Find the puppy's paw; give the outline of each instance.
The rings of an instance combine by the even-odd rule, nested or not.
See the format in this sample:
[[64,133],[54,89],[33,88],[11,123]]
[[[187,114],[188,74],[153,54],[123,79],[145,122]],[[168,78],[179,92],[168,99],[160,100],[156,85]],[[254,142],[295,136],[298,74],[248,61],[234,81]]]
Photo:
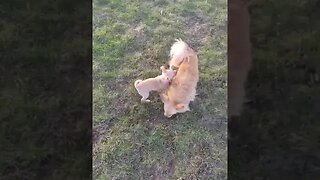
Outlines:
[[147,103],[152,102],[148,99],[144,100],[145,99],[141,99],[142,104],[143,103]]

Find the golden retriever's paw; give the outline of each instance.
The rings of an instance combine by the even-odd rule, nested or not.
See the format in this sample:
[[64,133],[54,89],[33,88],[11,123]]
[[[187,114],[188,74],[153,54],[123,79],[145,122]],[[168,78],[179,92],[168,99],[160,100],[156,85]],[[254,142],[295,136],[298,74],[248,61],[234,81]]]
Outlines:
[[181,113],[185,112],[190,111],[189,105],[187,104],[178,104],[175,106],[176,110],[179,110],[177,111]]

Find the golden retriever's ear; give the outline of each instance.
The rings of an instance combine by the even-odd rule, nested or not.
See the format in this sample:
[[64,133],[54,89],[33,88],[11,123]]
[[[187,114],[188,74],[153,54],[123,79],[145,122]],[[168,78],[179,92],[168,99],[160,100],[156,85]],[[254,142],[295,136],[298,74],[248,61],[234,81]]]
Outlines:
[[186,106],[183,104],[178,104],[174,107],[178,110],[182,109]]

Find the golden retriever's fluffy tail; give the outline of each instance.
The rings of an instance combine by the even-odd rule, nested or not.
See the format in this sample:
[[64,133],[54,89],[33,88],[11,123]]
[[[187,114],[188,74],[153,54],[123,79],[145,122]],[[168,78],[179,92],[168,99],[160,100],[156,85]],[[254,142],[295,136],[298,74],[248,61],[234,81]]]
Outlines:
[[134,83],[134,86],[137,87],[137,85],[141,82],[143,81],[139,79],[140,80],[136,80]]
[[182,40],[180,39],[176,39],[176,41],[171,47],[170,53],[171,61],[170,65],[176,65],[176,66],[180,64],[183,60],[183,59],[188,57],[194,54],[193,50],[189,47],[189,45]]

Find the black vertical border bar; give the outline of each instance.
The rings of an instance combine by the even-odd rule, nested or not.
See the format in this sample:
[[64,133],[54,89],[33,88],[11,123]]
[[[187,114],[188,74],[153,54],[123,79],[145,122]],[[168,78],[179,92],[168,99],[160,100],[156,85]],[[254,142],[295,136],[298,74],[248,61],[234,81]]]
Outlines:
[[[248,10],[250,14],[250,38],[252,45],[252,64],[245,86],[247,99],[244,103],[243,110],[240,116],[229,117],[228,168],[228,179],[311,179],[320,179],[320,123],[319,119],[320,85],[319,77],[320,65],[319,61],[320,37],[320,26],[319,17],[320,1],[298,1],[252,0],[245,3],[249,3]],[[233,48],[229,43],[228,47]]]
[[0,179],[91,179],[92,165],[92,145],[91,140],[92,120],[92,2],[84,0],[75,1],[59,0],[38,1],[34,0],[22,1],[16,0],[0,1],[0,65],[0,129]]

